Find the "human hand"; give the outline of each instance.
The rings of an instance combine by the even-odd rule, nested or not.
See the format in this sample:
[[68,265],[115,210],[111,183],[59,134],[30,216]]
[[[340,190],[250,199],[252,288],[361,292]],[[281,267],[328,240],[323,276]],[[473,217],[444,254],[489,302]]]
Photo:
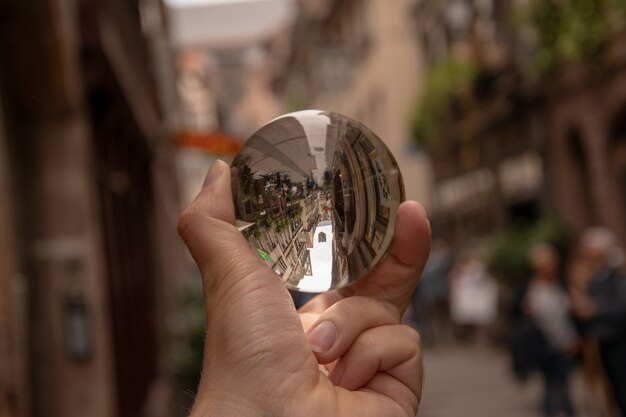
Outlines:
[[389,254],[374,271],[352,286],[319,295],[297,312],[285,287],[275,274],[261,263],[239,231],[233,226],[235,218],[231,192],[230,172],[227,165],[218,161],[210,169],[202,191],[181,217],[179,231],[200,269],[203,278],[207,329],[202,376],[192,415],[217,417],[278,416],[298,417],[311,416],[337,417],[346,416],[414,416],[420,401],[422,378],[421,356],[417,332],[399,323],[428,256],[430,245],[430,228],[423,209],[415,202],[405,202],[399,208],[395,226],[395,237]]

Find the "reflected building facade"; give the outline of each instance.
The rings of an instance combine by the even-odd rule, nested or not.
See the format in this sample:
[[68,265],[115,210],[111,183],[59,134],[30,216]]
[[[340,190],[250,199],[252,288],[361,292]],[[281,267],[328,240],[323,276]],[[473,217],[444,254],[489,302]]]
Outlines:
[[404,192],[402,181],[398,169],[390,175],[398,175],[400,187],[398,193],[392,194],[389,186],[388,167],[393,165],[388,152],[377,142],[373,141],[357,127],[347,123],[339,129],[342,140],[341,150],[336,152],[334,160],[335,196],[336,207],[335,215],[337,246],[346,259],[348,270],[360,276],[383,255],[379,250],[383,247],[387,247],[391,242],[392,233],[388,233],[388,227],[394,223],[390,213],[394,212]]
[[[321,217],[322,192],[313,178],[319,169],[312,152],[321,152],[327,145],[317,146],[318,150],[310,149],[303,126],[295,119],[289,119],[283,126],[272,126],[254,135],[247,142],[245,154],[240,154],[233,163],[233,188],[238,191],[239,198],[235,202],[241,229],[252,247],[256,249],[268,266],[287,283],[295,287],[302,277],[311,274],[311,264],[307,247],[312,247],[315,228]],[[305,148],[310,152],[299,152]]]

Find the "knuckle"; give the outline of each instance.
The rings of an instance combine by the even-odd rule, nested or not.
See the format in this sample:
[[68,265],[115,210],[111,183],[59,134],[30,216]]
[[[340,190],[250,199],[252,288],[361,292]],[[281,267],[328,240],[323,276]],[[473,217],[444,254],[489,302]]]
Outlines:
[[349,307],[353,315],[357,317],[366,317],[372,314],[372,309],[368,299],[364,297],[355,297]]
[[193,223],[193,219],[195,215],[193,208],[193,206],[189,206],[182,212],[179,218],[177,228],[178,234],[184,237],[187,233],[189,229],[191,224]]
[[382,346],[382,342],[383,342],[385,338],[380,336],[379,332],[365,332],[359,337],[358,342],[365,348],[378,347]]
[[377,303],[393,317],[396,322],[400,322],[401,318],[401,314],[400,311],[396,305],[386,300],[376,300]]
[[185,238],[190,232],[200,217],[200,212],[197,206],[193,203],[185,209],[181,214],[179,219],[177,228],[179,235]]
[[384,322],[391,321],[392,316],[394,321],[399,321],[400,317],[399,311],[395,306],[388,302],[363,296],[352,296],[339,301],[333,306],[333,315],[337,315],[338,317],[365,318],[375,316],[380,319],[385,318]]
[[418,331],[409,326],[403,326],[405,329],[407,339],[407,343],[410,343],[413,347],[415,349],[416,355],[419,355],[421,351],[421,336]]
[[350,297],[338,301],[327,311],[329,315],[332,315],[333,317],[342,318],[352,319],[356,317],[360,317],[364,311],[358,299],[356,299],[360,297]]

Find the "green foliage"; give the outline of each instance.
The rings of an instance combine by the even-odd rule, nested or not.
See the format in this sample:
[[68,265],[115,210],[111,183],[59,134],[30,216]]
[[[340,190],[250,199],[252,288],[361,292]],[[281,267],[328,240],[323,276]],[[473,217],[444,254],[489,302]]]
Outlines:
[[273,219],[269,214],[268,216],[264,218],[264,221],[266,228],[271,228],[273,224]]
[[612,29],[615,30],[619,30],[626,27],[626,0],[605,0],[605,4],[608,18]]
[[433,66],[427,74],[425,78],[424,90],[414,112],[412,129],[414,137],[419,143],[426,144],[438,137],[442,129],[450,122],[453,116],[452,109],[453,100],[470,89],[477,75],[477,68],[473,63],[449,58]]
[[239,177],[240,183],[240,192],[245,203],[251,199],[252,172],[249,166],[250,157],[246,157],[240,164],[240,173]]
[[298,205],[297,206],[293,208],[293,209],[289,214],[289,218],[293,219],[295,218],[299,218],[302,214],[303,211],[302,206]]
[[275,229],[278,233],[283,231],[284,230],[289,226],[289,222],[287,218],[285,217],[281,218],[277,221],[276,229]]
[[548,72],[564,64],[582,61],[599,53],[611,34],[611,26],[607,18],[613,16],[614,25],[623,25],[626,11],[626,2],[621,0],[536,0],[532,4],[529,15],[531,24],[536,28],[538,36],[538,44],[532,59],[535,69],[541,74]]
[[201,281],[197,279],[192,281],[194,284],[186,287],[183,292],[182,297],[182,306],[180,328],[180,341],[175,345],[174,352],[174,366],[178,374],[197,382],[193,385],[196,386],[199,379],[202,364],[205,329],[205,317],[204,302]]
[[559,218],[547,213],[534,223],[528,224],[516,224],[508,230],[491,238],[488,244],[487,262],[490,269],[495,275],[499,281],[508,286],[517,286],[529,277],[528,253],[530,248],[537,243],[547,243],[561,249],[567,240],[568,236],[567,228]]

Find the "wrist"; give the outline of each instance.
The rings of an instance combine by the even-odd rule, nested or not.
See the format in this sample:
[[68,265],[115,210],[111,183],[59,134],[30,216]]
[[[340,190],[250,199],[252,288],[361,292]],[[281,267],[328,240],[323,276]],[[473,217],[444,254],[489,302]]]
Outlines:
[[189,417],[265,417],[270,416],[265,411],[258,407],[241,398],[234,398],[218,395],[209,397],[205,397],[199,392]]
[[212,404],[205,408],[194,407],[189,417],[266,417],[266,414],[262,414],[260,411],[242,407],[241,405],[227,404],[220,403],[218,404]]

